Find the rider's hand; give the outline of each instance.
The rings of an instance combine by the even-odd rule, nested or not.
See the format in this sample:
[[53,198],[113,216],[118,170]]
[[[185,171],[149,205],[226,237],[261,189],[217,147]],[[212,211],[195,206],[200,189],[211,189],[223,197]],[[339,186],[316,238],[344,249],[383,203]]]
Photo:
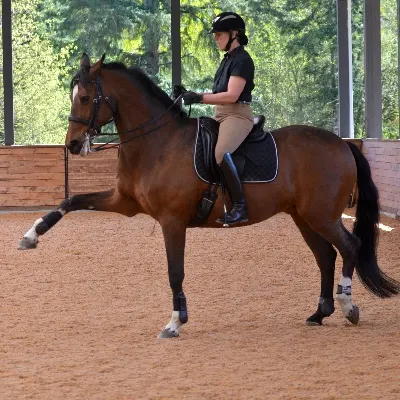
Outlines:
[[202,94],[189,91],[184,93],[183,93],[182,97],[185,105],[189,105],[197,103],[201,103],[203,100],[203,94]]
[[186,88],[184,86],[176,84],[176,85],[173,86],[172,96],[171,96],[174,100],[178,98],[181,95],[186,92],[187,92]]

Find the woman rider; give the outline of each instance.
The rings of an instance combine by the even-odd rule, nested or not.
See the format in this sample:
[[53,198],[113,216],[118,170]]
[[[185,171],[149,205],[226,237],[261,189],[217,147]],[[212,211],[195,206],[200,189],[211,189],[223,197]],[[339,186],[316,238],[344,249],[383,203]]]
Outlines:
[[245,31],[245,24],[243,20],[238,14],[231,12],[222,12],[213,21],[211,31],[220,50],[226,52],[215,75],[212,93],[201,93],[187,92],[182,95],[185,105],[200,103],[215,105],[214,119],[220,122],[219,132],[215,152],[216,161],[221,170],[232,201],[232,209],[223,218],[219,218],[217,222],[230,225],[247,222],[248,220],[246,203],[240,179],[235,166],[232,160],[231,155],[242,143],[253,127],[253,114],[250,105],[252,99],[251,92],[254,87],[254,64],[252,58],[244,48],[248,41]]

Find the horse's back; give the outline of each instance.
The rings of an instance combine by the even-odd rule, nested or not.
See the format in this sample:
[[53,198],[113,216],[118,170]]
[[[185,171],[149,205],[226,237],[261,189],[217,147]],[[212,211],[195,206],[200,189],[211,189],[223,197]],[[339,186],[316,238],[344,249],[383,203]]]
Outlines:
[[[342,167],[347,167],[351,170],[356,168],[354,158],[349,147],[345,141],[333,133],[324,129],[305,125],[294,125],[278,129],[271,132],[276,141],[280,157],[283,158],[282,163],[291,160],[298,160],[303,168],[310,168],[318,166],[316,165],[334,168],[342,170]],[[297,171],[299,164],[295,164]]]
[[279,155],[279,169],[283,179],[289,183],[288,187],[292,189],[293,200],[297,210],[308,210],[313,207],[321,208],[328,213],[339,215],[343,210],[356,181],[357,173],[355,161],[350,149],[345,141],[331,132],[320,128],[300,125],[294,125],[271,131],[277,143]]
[[295,142],[297,146],[304,142],[307,146],[311,143],[325,143],[325,145],[332,145],[336,144],[340,146],[343,145],[347,146],[345,142],[339,137],[332,132],[324,129],[312,126],[304,125],[292,125],[284,127],[271,131],[271,132],[277,141],[288,141],[288,143]]

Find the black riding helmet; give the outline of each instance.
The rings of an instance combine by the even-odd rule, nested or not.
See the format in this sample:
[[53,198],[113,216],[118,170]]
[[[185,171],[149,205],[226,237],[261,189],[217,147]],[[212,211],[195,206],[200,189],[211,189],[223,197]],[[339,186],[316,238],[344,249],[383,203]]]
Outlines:
[[229,39],[225,48],[225,51],[229,51],[230,46],[235,38],[232,37],[232,31],[236,30],[242,38],[245,38],[244,42],[240,44],[247,44],[247,38],[245,35],[245,23],[241,16],[236,13],[232,12],[223,12],[215,17],[212,23],[212,30],[208,33],[223,32],[229,32]]
[[215,17],[212,23],[212,29],[209,33],[220,32],[228,32],[234,30],[245,31],[245,23],[241,16],[236,13],[232,12],[223,12]]

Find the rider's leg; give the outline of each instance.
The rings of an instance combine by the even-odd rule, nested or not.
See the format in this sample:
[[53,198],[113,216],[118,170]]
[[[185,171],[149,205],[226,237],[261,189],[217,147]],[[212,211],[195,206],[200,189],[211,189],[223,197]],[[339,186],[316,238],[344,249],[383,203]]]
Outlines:
[[224,224],[233,225],[239,223],[243,223],[248,221],[247,211],[247,207],[240,179],[230,154],[226,152],[219,166],[232,201],[232,206],[231,211],[221,218],[217,219],[217,222]]
[[243,222],[247,222],[247,209],[241,183],[235,166],[232,160],[231,155],[240,145],[253,127],[253,115],[251,109],[248,105],[237,104],[218,106],[217,105],[215,119],[219,120],[220,124],[218,139],[216,146],[215,153],[216,160],[224,177],[225,182],[232,201],[232,210],[223,218],[218,219],[217,222],[231,225]]
[[241,144],[245,139],[253,127],[254,125],[253,113],[249,105],[239,104],[241,103],[235,103],[236,104],[220,105],[216,106],[214,118],[220,123],[217,143],[215,150],[215,156],[218,166],[222,161],[226,152],[232,154]]

